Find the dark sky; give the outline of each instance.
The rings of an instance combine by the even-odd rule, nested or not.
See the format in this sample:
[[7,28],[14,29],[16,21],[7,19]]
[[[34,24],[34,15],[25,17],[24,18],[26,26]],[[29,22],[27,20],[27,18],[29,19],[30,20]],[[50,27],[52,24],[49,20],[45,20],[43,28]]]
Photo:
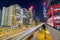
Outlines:
[[7,7],[13,4],[18,4],[23,8],[27,8],[28,9],[32,4],[34,7],[36,12],[36,16],[40,18],[42,21],[43,19],[43,12],[42,14],[43,10],[42,12],[42,6],[43,8],[42,3],[44,1],[40,0],[0,0],[0,8],[1,10],[3,6],[6,6]]

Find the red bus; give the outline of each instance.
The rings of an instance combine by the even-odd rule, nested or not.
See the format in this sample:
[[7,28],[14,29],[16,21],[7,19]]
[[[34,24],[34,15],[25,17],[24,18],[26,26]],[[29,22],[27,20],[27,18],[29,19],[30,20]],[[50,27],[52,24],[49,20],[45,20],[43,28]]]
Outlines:
[[50,6],[50,7],[47,14],[47,24],[48,24],[55,28],[60,28],[60,4],[58,4],[54,5]]

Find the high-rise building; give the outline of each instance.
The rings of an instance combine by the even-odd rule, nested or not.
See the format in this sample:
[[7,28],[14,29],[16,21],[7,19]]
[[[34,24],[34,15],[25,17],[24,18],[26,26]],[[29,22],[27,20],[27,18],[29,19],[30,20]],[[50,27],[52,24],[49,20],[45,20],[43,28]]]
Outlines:
[[15,4],[16,5],[12,5],[8,7],[3,7],[2,14],[2,20],[1,25],[4,26],[16,26],[20,25],[18,24],[23,25],[23,10],[19,5]]
[[3,7],[2,16],[2,20],[1,25],[4,26],[16,26],[16,9],[14,5],[12,5],[8,7]]
[[29,23],[29,11],[25,8],[23,8],[23,23],[24,25],[28,25]]
[[3,7],[2,14],[2,19],[1,26],[4,26],[5,24],[5,19],[6,7]]
[[23,10],[19,5],[15,4],[16,9],[16,13],[17,25],[23,25]]
[[10,18],[11,22],[11,26],[16,26],[16,9],[14,5],[13,5],[9,7],[10,9],[10,13],[9,11],[10,14],[10,16],[11,20]]
[[15,26],[16,24],[16,15],[15,6],[14,5],[7,7],[3,7],[2,16],[2,21],[1,25],[4,26]]
[[[26,9],[27,8],[21,8],[19,5],[15,4],[16,5],[12,5],[8,7],[3,7],[2,14],[2,20],[1,25],[4,26],[13,26],[26,25],[32,23],[32,21],[33,19],[31,18],[33,18],[32,14],[31,13],[33,12],[29,12],[31,11]],[[30,19],[31,19],[32,19],[31,21]]]

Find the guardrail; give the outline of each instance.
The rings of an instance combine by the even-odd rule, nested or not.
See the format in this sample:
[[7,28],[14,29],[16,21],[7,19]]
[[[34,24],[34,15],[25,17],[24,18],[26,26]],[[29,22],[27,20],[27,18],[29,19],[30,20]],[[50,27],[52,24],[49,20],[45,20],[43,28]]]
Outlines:
[[30,29],[24,31],[12,36],[2,39],[5,40],[23,40],[27,38],[31,35],[38,30],[40,30],[38,29],[43,27],[41,26],[45,23],[43,23]]

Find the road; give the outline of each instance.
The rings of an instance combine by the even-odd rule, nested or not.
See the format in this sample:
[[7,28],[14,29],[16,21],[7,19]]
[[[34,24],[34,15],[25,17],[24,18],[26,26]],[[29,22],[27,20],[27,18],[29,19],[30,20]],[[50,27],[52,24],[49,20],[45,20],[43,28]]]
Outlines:
[[[6,35],[8,36],[6,37],[0,37],[2,40],[23,40],[32,34],[38,30],[39,30],[39,29],[43,24],[43,23],[39,25],[32,28],[26,30],[22,32],[19,32],[14,35],[14,34],[11,36]],[[16,32],[17,32],[17,31],[16,30]]]
[[[22,38],[25,38],[29,36],[35,32],[38,34],[34,34],[33,38],[32,39],[32,40],[36,40],[36,37],[40,37],[39,38],[43,37],[42,34],[42,32],[43,32],[44,35],[44,31],[43,31],[41,32],[39,33],[35,31],[38,30],[39,32],[39,28],[40,28],[42,24],[37,26],[36,26],[27,30],[26,30],[21,33],[21,32],[15,35],[8,37],[2,39],[6,39],[11,40],[9,39],[13,40],[18,39],[18,40],[21,39],[25,40]],[[53,28],[45,24],[47,29],[49,31],[49,35],[50,33],[51,35],[53,39],[54,40],[60,40],[60,32]],[[38,35],[38,36],[35,35],[39,34]],[[48,37],[49,37],[49,36],[48,35]]]

